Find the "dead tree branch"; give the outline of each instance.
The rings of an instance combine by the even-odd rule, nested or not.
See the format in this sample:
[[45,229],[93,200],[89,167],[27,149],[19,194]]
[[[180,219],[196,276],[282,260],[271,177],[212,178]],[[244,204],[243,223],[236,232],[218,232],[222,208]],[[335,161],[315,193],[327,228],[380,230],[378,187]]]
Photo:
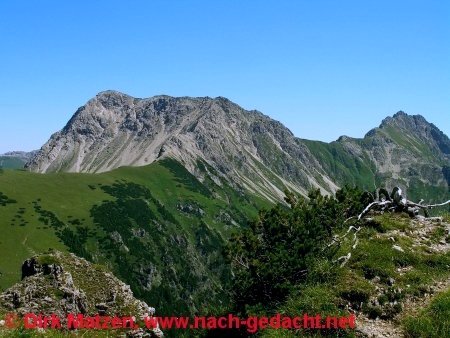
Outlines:
[[[425,205],[421,203],[425,201],[422,199],[417,203],[411,201],[404,197],[401,188],[395,186],[390,195],[387,190],[383,188],[378,190],[377,195],[378,200],[374,201],[367,205],[361,213],[357,217],[353,216],[345,220],[344,224],[352,220],[362,221],[365,216],[371,211],[375,211],[382,212],[386,211],[397,212],[407,212],[412,217],[418,216],[422,210],[426,218],[429,218],[428,210],[438,207],[441,207],[450,204],[450,200],[442,203]],[[355,249],[359,243],[357,234],[361,230],[362,224],[358,227],[354,225],[350,225],[347,231],[341,236],[334,235],[332,242],[325,247],[328,248],[335,245],[340,246],[341,242],[350,234],[352,230],[354,231],[353,236],[351,250],[345,255],[338,258],[335,262],[341,262],[340,267],[344,266],[351,258],[351,251]]]

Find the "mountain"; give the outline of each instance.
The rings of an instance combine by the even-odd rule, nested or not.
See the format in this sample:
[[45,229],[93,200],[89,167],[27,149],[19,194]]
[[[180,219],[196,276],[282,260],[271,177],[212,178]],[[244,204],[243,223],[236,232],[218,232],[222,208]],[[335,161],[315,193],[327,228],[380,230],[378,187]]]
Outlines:
[[385,118],[379,127],[371,130],[361,139],[352,138],[344,136],[329,144],[321,142],[303,140],[324,169],[335,181],[337,185],[354,184],[367,188],[373,188],[383,186],[391,187],[396,185],[400,186],[414,198],[418,199],[435,200],[448,197],[450,181],[450,139],[434,125],[426,121],[424,117],[417,115],[412,116],[400,111],[393,116]]
[[18,151],[12,151],[14,152],[10,152],[0,155],[0,168],[13,169],[19,169],[23,168],[28,161],[36,155],[37,151],[28,152]]
[[[328,143],[297,138],[283,125],[256,111],[248,111],[224,98],[198,98],[159,96],[146,99],[138,99],[113,91],[99,94],[78,110],[64,128],[50,139],[27,164],[28,170],[0,170],[0,230],[5,233],[0,242],[0,288],[4,290],[21,281],[21,275],[17,269],[24,259],[52,249],[74,254],[96,264],[104,265],[131,288],[136,298],[155,306],[161,315],[190,315],[217,314],[229,309],[229,289],[233,273],[223,254],[223,250],[230,236],[248,228],[248,221],[255,219],[259,211],[282,199],[286,188],[304,195],[310,188],[319,188],[327,194],[346,184],[372,189],[376,186],[399,184],[406,187],[409,199],[449,199],[449,138],[420,116],[411,116],[400,112],[386,119],[362,139],[343,137],[334,142]],[[360,255],[366,254],[362,246]]]
[[138,99],[113,91],[106,91],[99,94],[78,110],[65,127],[50,139],[27,165],[30,170],[41,173],[58,171],[75,172],[104,172],[122,166],[137,166],[149,164],[157,160],[170,157],[177,160],[202,181],[208,176],[218,184],[223,177],[236,188],[260,195],[271,201],[280,200],[286,187],[303,194],[311,187],[320,187],[326,191],[333,191],[337,188],[323,170],[305,145],[301,142],[283,125],[256,111],[246,111],[225,98],[198,98],[158,96],[146,99]]
[[284,190],[289,189],[304,195],[312,188],[319,188],[324,192],[332,193],[344,184],[356,184],[369,189],[382,185],[399,185],[409,192],[411,197],[421,197],[435,199],[447,194],[450,180],[450,139],[435,126],[429,123],[421,116],[411,116],[401,112],[385,119],[378,128],[372,129],[362,140],[343,136],[334,142],[328,143],[299,139],[280,123],[256,111],[247,111],[225,98],[199,98],[159,96],[145,99],[139,99],[114,91],[106,91],[99,94],[78,110],[64,128],[55,134],[26,165],[29,170],[42,173],[63,171],[92,173],[109,171],[122,166],[142,166],[164,158],[172,158],[178,161],[202,182],[209,179],[218,184],[225,180],[237,190],[256,194],[272,202],[282,200]]

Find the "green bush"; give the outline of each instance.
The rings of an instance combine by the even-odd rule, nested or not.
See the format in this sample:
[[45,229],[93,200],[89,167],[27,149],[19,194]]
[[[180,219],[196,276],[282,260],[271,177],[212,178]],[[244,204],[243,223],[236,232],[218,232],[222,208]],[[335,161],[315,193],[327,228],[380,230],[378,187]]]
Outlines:
[[249,228],[231,239],[227,252],[232,265],[235,276],[233,283],[233,297],[236,310],[244,313],[249,307],[253,309],[263,307],[268,308],[275,303],[283,302],[286,298],[298,285],[331,282],[336,278],[337,265],[329,262],[335,253],[330,250],[324,250],[331,241],[333,233],[342,230],[345,219],[359,213],[363,204],[370,200],[370,196],[364,194],[357,189],[347,187],[337,192],[336,197],[328,196],[322,196],[318,190],[314,190],[309,193],[307,200],[297,196],[290,192],[286,192],[286,201],[291,208],[278,205],[269,210],[263,210],[256,221],[250,224]]
[[6,206],[8,204],[12,204],[17,203],[17,201],[9,198],[1,192],[0,193],[0,206]]

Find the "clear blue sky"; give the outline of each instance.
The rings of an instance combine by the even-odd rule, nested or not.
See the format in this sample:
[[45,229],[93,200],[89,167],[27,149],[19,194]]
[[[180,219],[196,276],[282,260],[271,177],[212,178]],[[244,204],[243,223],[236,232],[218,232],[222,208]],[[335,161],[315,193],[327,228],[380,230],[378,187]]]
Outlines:
[[10,150],[29,150],[39,148],[52,133],[62,128],[77,108],[100,91],[113,88],[141,98],[161,94],[180,96],[225,96],[248,109],[257,109],[284,123],[299,137],[331,141],[343,134],[360,137],[386,117],[400,110],[413,114],[421,114],[450,136],[450,1],[415,0],[339,1],[242,1],[234,0],[185,1],[81,1],[29,1],[0,1],[0,153]]

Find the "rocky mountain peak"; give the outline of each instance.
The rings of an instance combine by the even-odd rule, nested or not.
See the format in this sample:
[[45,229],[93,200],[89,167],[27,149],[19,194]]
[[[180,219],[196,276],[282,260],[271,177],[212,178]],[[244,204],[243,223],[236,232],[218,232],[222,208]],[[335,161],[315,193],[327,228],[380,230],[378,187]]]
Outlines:
[[400,111],[391,118],[389,117],[383,121],[379,128],[380,130],[384,131],[391,137],[398,140],[403,137],[414,138],[419,142],[429,146],[431,149],[435,149],[437,153],[441,152],[447,155],[450,154],[450,139],[440,130],[433,124],[428,122],[422,115],[409,115],[401,111]]
[[99,93],[96,96],[93,100],[98,102],[104,106],[106,108],[119,107],[131,102],[135,99],[130,96],[120,92],[112,90],[108,90]]
[[389,116],[382,120],[381,124],[380,124],[379,128],[384,128],[382,127],[393,125],[397,125],[401,126],[403,124],[413,121],[419,115],[410,115],[406,113],[403,111],[399,111],[396,113],[392,115],[394,116]]
[[[296,141],[292,132],[281,124],[258,112],[245,110],[226,98],[156,96],[148,98],[137,98],[115,91],[106,91],[100,93],[78,110],[63,130],[53,135],[40,151],[27,165],[30,170],[40,172],[64,171],[75,172],[104,172],[123,166],[142,166],[166,157],[176,159],[201,180],[215,172],[213,180],[217,182],[222,178],[235,187],[246,188],[251,191],[256,192],[271,200],[280,200],[286,187],[304,194],[306,190],[313,186],[320,187],[325,191],[334,191],[336,188],[321,170],[305,145]],[[206,173],[199,171],[198,160],[205,161],[213,170]]]
[[404,117],[408,116],[408,114],[401,110],[399,111],[392,116],[395,118]]

